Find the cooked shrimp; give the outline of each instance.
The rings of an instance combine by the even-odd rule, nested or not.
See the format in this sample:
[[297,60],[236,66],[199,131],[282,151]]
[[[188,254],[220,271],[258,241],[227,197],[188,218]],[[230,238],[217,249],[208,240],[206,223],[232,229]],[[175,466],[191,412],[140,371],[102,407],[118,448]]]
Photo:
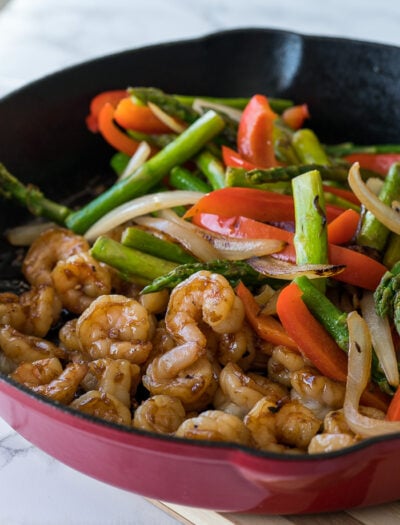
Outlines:
[[48,332],[52,325],[58,320],[61,310],[61,303],[56,294],[53,287],[49,285],[42,285],[32,288],[19,296],[10,292],[0,293],[0,324],[9,324],[14,328],[26,334],[40,337],[44,337]]
[[285,386],[290,387],[291,385],[291,373],[305,366],[305,360],[299,353],[289,348],[282,345],[279,345],[275,347],[274,346],[271,357],[268,362],[268,375],[270,379]]
[[96,297],[111,293],[111,274],[107,267],[97,261],[87,252],[80,252],[58,262],[51,273],[53,285],[64,307],[71,312],[77,314],[81,314],[91,303]]
[[69,404],[74,398],[80,384],[87,371],[87,365],[80,363],[69,363],[57,378],[53,379],[49,383],[30,387],[35,392],[58,402],[65,404]]
[[219,379],[220,388],[230,400],[242,410],[242,417],[250,411],[261,398],[266,397],[272,402],[282,402],[288,395],[287,390],[283,387],[272,382],[267,378],[254,374],[246,374],[241,370],[239,366],[233,363],[228,363],[221,371]]
[[131,399],[132,391],[135,391],[140,377],[140,367],[123,359],[102,358],[92,361],[88,364],[88,371],[82,382],[83,388],[88,391],[93,390],[98,390],[107,394],[111,394],[129,408],[131,405]]
[[342,449],[356,444],[360,440],[355,436],[353,436],[347,433],[337,433],[333,434],[325,433],[321,433],[323,434],[318,434],[313,437],[310,442],[307,450],[309,454],[332,452],[333,451]]
[[236,295],[226,279],[221,275],[212,273],[208,271],[199,271],[174,288],[171,294],[165,319],[167,328],[178,344],[193,342],[204,348],[208,342],[198,325],[202,320],[217,333],[234,333],[241,329],[244,317],[244,310],[242,302]]
[[158,357],[154,358],[147,368],[145,374],[142,378],[143,385],[149,390],[152,395],[161,394],[168,395],[179,398],[187,410],[200,409],[205,407],[211,401],[217,387],[217,379],[213,365],[205,355],[205,350],[189,343],[175,347]]
[[75,234],[71,231],[63,228],[53,228],[47,230],[37,237],[30,247],[24,259],[22,269],[24,276],[31,285],[52,284],[51,272],[59,260],[64,260],[74,254],[89,250],[89,244],[83,237]]
[[79,338],[76,331],[77,319],[71,319],[64,324],[60,329],[58,335],[61,346],[67,351],[71,358],[73,355],[77,355],[81,358],[82,350]]
[[187,419],[181,424],[175,434],[178,437],[182,437],[191,439],[206,440],[224,442],[230,442],[249,446],[252,444],[251,435],[249,431],[241,420],[241,419],[231,414],[227,414],[218,410],[208,410],[195,417]]
[[345,393],[345,384],[334,381],[322,375],[315,369],[311,367],[304,367],[291,374],[291,383],[293,388],[291,394],[292,399],[299,399],[301,403],[313,411],[316,416],[322,420],[329,411],[341,408],[343,405]]
[[322,421],[315,416],[312,411],[297,401],[291,401],[284,404],[277,413],[275,418],[276,426],[276,434],[278,442],[304,450],[306,450],[311,440],[317,433],[321,427]]
[[73,408],[78,410],[83,413],[97,417],[107,421],[123,425],[131,426],[131,420],[132,418],[130,410],[120,401],[112,395],[95,390],[85,393],[73,401],[70,405]]
[[177,398],[166,395],[155,395],[144,401],[141,404],[135,411],[133,421],[133,427],[162,434],[173,434],[178,428],[184,420],[186,413],[181,401]]
[[42,359],[32,362],[24,362],[20,364],[10,376],[14,380],[29,387],[42,385],[50,383],[53,380],[60,376],[63,370],[60,360],[57,358],[53,357],[51,358]]
[[75,326],[82,350],[93,359],[108,357],[116,359],[127,359],[130,363],[140,364],[145,362],[152,348],[151,339],[154,332],[154,320],[142,305],[138,301],[119,295],[105,295],[97,298],[91,304],[80,316]]
[[8,325],[0,326],[0,348],[4,354],[16,364],[26,361],[31,362],[50,357],[66,358],[65,351],[53,343],[44,339],[24,334],[20,332]]
[[254,442],[257,448],[264,450],[271,450],[271,444],[276,444],[276,430],[275,415],[277,411],[277,406],[266,398],[262,397],[253,407],[244,418],[244,423],[251,433]]
[[217,351],[217,357],[219,362],[223,365],[225,365],[229,362],[237,363],[244,371],[250,366],[256,355],[256,348],[254,338],[254,333],[247,323],[244,323],[241,329],[234,333],[225,333],[220,335],[219,339],[219,343]]

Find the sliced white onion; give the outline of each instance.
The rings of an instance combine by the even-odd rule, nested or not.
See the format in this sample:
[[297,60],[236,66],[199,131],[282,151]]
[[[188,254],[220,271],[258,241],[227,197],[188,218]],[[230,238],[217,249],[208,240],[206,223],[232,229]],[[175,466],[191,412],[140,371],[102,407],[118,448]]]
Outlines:
[[192,105],[193,109],[200,114],[203,114],[206,110],[212,109],[219,113],[222,113],[226,115],[236,122],[240,121],[242,115],[242,111],[223,104],[212,102],[205,99],[199,98],[195,98]]
[[211,244],[195,232],[181,224],[179,224],[166,218],[160,217],[159,218],[147,216],[143,216],[134,219],[137,224],[162,232],[168,235],[172,238],[176,240],[184,247],[201,261],[209,261],[218,259],[218,253]]
[[381,178],[375,177],[370,177],[365,183],[369,190],[370,189],[375,195],[379,195],[383,185],[383,181]]
[[134,154],[130,159],[126,167],[118,179],[125,179],[138,169],[140,166],[144,164],[149,157],[151,152],[151,147],[147,142],[143,141],[139,144],[138,148]]
[[383,318],[376,313],[373,292],[364,291],[363,296],[360,302],[362,315],[368,326],[372,341],[373,346],[389,384],[395,387],[399,386],[399,373],[396,355],[391,332],[389,322],[387,317]]
[[363,437],[370,437],[398,432],[400,432],[400,422],[393,422],[374,418],[363,415],[359,412],[359,405],[361,396],[367,385],[370,377],[372,354],[372,343],[367,324],[364,320],[357,312],[354,311],[348,314],[349,342],[348,367],[348,372],[344,405],[344,415],[347,423],[353,432]]
[[203,238],[209,241],[219,253],[221,258],[228,260],[244,260],[249,258],[267,255],[281,251],[285,247],[285,243],[283,241],[272,239],[253,239],[235,238],[227,237],[204,230],[205,231],[200,230],[199,234],[203,236]]
[[168,127],[173,131],[179,134],[183,132],[186,128],[186,126],[177,121],[158,106],[151,102],[146,103],[150,109],[155,116]]
[[56,226],[56,224],[52,222],[33,222],[28,224],[20,226],[15,227],[10,229],[5,232],[5,236],[9,243],[14,246],[28,246],[42,233],[47,230]]
[[313,264],[297,265],[271,257],[266,256],[264,257],[255,257],[247,260],[247,263],[260,273],[268,277],[275,278],[279,277],[280,279],[287,280],[291,280],[299,276],[306,275],[309,279],[323,278],[339,274],[345,269],[345,265],[319,264]]
[[98,221],[86,232],[85,237],[88,241],[93,241],[99,236],[124,223],[136,217],[166,208],[184,205],[195,204],[203,194],[198,192],[178,190],[155,193],[143,196],[132,200],[119,206],[105,215]]
[[357,162],[350,167],[348,178],[349,185],[354,193],[367,210],[371,212],[378,220],[390,230],[397,234],[400,234],[400,214],[385,204],[366,186],[361,177],[359,169],[359,163]]

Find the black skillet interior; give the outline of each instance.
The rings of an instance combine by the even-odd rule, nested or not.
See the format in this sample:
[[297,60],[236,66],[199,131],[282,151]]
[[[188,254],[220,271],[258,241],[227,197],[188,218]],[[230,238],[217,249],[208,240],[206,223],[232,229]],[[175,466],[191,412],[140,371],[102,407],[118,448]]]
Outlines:
[[[156,86],[168,92],[220,96],[248,96],[257,92],[308,103],[312,117],[310,124],[325,142],[339,142],[349,140],[360,143],[400,142],[400,50],[394,47],[355,41],[301,35],[268,29],[239,29],[210,35],[199,39],[163,44],[120,53],[77,65],[33,83],[0,100],[0,159],[17,177],[40,186],[50,198],[59,199],[80,191],[95,177],[106,177],[110,172],[108,162],[112,152],[99,136],[88,132],[84,121],[91,97],[103,90],[124,88],[131,85]],[[0,231],[27,219],[27,214],[18,206],[2,201],[0,215]],[[3,262],[7,259],[7,244],[0,240]],[[4,279],[9,269],[8,262],[0,271]]]

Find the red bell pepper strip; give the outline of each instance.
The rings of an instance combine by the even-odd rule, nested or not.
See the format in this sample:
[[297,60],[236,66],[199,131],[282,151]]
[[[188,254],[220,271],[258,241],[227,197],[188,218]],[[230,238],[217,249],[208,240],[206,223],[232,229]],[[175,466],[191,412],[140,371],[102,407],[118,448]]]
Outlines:
[[90,107],[90,112],[86,119],[86,124],[89,130],[95,133],[99,131],[98,126],[98,120],[99,114],[102,108],[106,103],[110,103],[114,107],[116,107],[119,101],[124,98],[128,96],[128,92],[125,90],[113,90],[109,91],[102,92],[97,95],[91,100]]
[[[197,225],[221,234],[239,238],[269,238],[283,240],[289,244],[282,251],[273,255],[274,257],[294,263],[297,260],[293,243],[293,233],[276,227],[265,224],[243,216],[223,216],[206,213],[201,213],[192,217],[192,222]],[[363,254],[329,242],[328,249],[329,260],[331,264],[346,266],[345,270],[332,277],[340,281],[374,291],[387,269],[383,264]]]
[[171,129],[158,119],[154,114],[149,107],[136,104],[131,97],[127,97],[120,100],[114,112],[114,118],[117,123],[124,128],[146,133],[155,134],[166,133],[170,133]]
[[355,211],[351,209],[347,209],[340,215],[329,223],[327,227],[328,231],[328,239],[330,243],[335,244],[344,244],[350,241],[355,235],[357,231],[360,219],[360,214]]
[[345,382],[347,378],[347,356],[325,329],[314,317],[308,309],[302,299],[302,292],[296,283],[291,283],[280,291],[277,302],[277,310],[278,316],[283,326],[288,334],[296,343],[302,354],[311,361],[316,368],[324,375],[336,381]]
[[362,168],[374,171],[379,174],[386,175],[391,165],[396,162],[400,162],[400,153],[356,153],[347,155],[343,158],[350,163],[359,162],[361,168]]
[[286,109],[282,114],[282,118],[287,125],[294,130],[296,130],[302,127],[305,120],[310,118],[309,110],[307,104],[298,105],[292,106]]
[[283,345],[295,350],[298,351],[298,347],[297,344],[287,333],[280,322],[271,315],[265,315],[260,312],[260,308],[250,290],[241,282],[240,282],[235,290],[237,295],[241,299],[244,306],[246,317],[249,323],[260,338],[275,345]]
[[386,416],[386,419],[390,421],[400,421],[400,386],[396,391],[389,405]]
[[222,158],[225,165],[229,167],[236,167],[245,169],[249,171],[250,170],[257,169],[257,166],[243,159],[238,152],[228,147],[223,145],[222,148]]
[[[292,195],[285,195],[265,190],[241,187],[228,187],[213,191],[205,195],[193,206],[187,211],[184,217],[189,218],[198,213],[206,212],[213,213],[224,216],[231,216],[232,214],[244,216],[260,221],[267,222],[281,222],[294,221],[294,203]],[[329,222],[342,213],[343,209],[333,205],[326,205],[327,220]]]
[[239,124],[237,140],[238,149],[240,156],[247,161],[259,167],[264,168],[272,167],[278,165],[274,155],[273,132],[273,124],[278,115],[271,110],[267,97],[257,94],[252,97],[244,109]]
[[111,103],[106,103],[100,111],[98,118],[98,124],[99,130],[104,139],[113,147],[119,151],[131,156],[135,153],[139,145],[137,141],[131,138],[116,126],[113,119],[114,113],[114,108]]

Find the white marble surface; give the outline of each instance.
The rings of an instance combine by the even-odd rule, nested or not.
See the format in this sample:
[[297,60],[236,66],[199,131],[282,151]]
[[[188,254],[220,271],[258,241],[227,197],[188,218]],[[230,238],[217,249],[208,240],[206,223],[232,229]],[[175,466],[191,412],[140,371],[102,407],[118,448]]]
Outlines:
[[[0,96],[30,81],[69,65],[91,58],[147,44],[198,36],[218,30],[242,27],[271,27],[315,34],[340,36],[400,45],[400,2],[396,0],[382,0],[375,2],[356,0],[147,0],[9,0],[0,12]],[[177,522],[142,498],[95,481],[61,464],[29,444],[0,419],[0,525],[89,525],[172,524]]]

